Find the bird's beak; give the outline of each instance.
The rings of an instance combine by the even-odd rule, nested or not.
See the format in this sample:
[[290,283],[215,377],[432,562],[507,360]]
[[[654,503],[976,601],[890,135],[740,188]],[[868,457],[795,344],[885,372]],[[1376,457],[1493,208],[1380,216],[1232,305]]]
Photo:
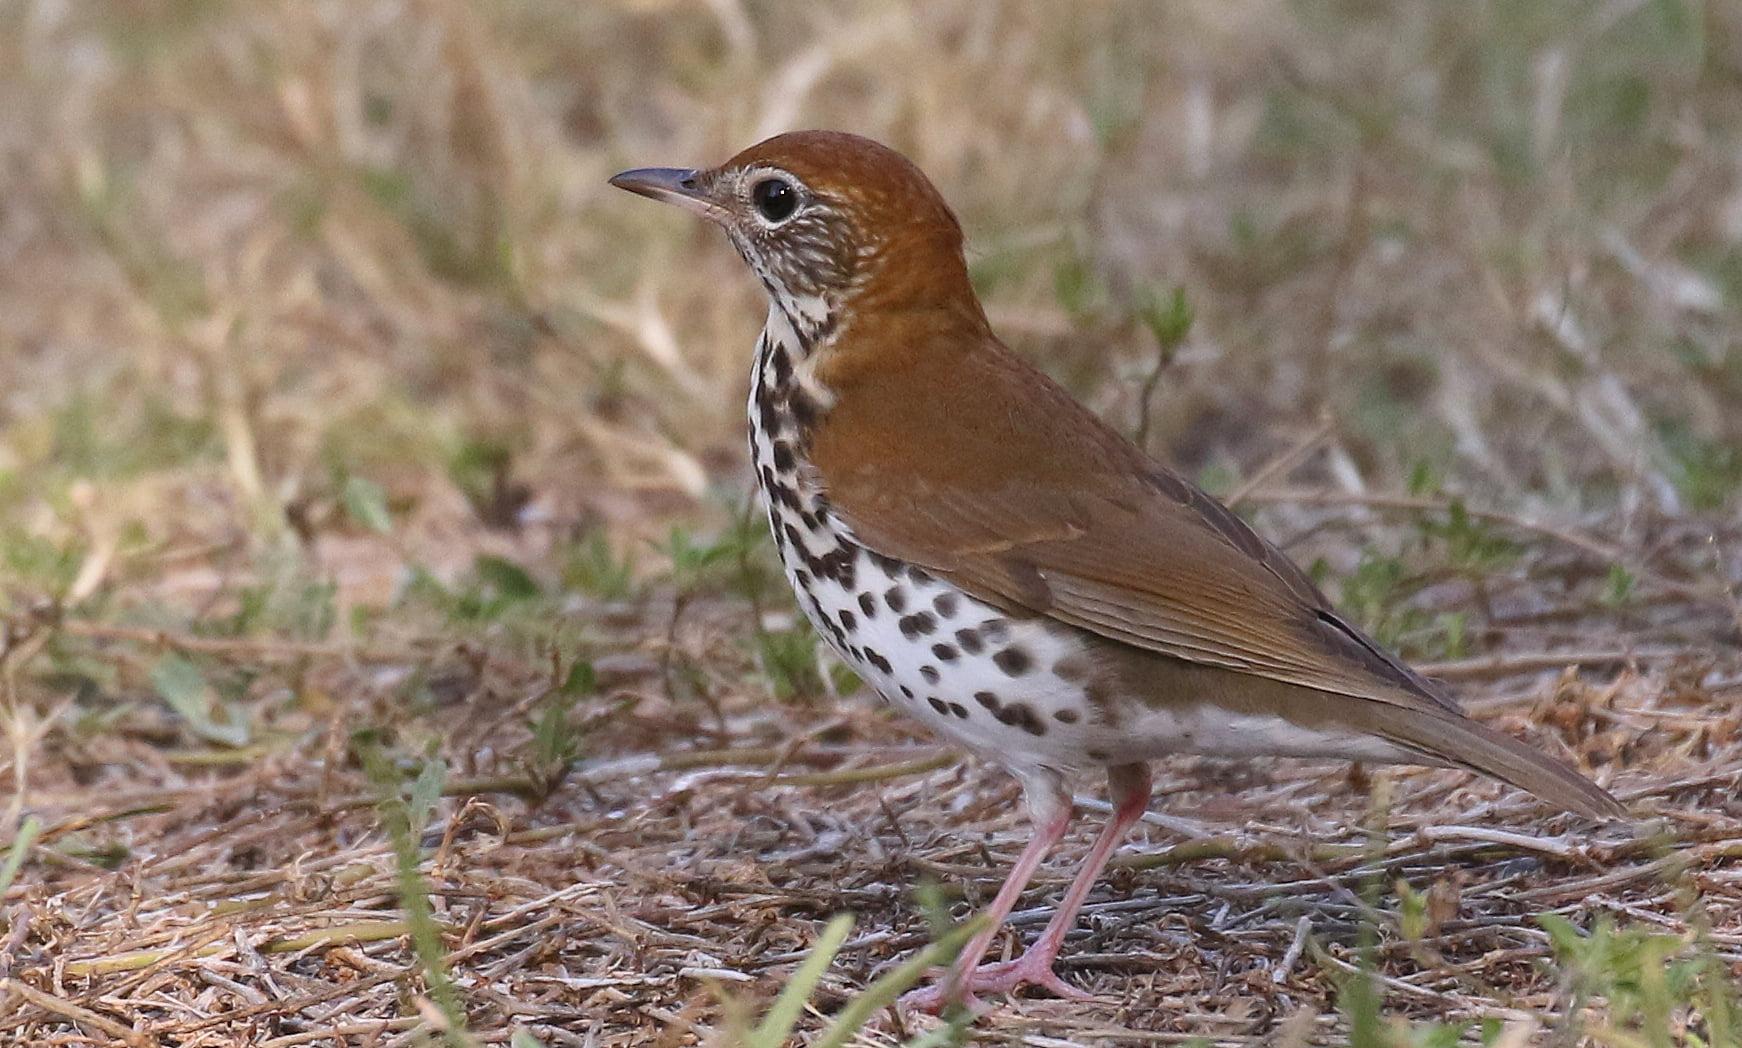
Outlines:
[[622,172],[608,180],[611,185],[654,200],[673,204],[698,214],[718,221],[725,211],[711,197],[698,180],[698,171],[691,169],[663,168],[642,168]]

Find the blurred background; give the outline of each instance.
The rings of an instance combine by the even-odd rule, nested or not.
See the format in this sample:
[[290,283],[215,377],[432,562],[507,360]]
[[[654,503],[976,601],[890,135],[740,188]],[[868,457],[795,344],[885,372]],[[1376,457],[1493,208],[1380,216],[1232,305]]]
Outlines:
[[[1735,313],[1742,286],[1742,12],[1734,3],[1632,0],[1603,3],[752,3],[739,0],[293,3],[145,0],[95,4],[20,1],[0,12],[0,389],[0,542],[12,591],[62,591],[93,547],[113,546],[111,569],[135,576],[165,552],[210,547],[206,562],[236,565],[285,534],[355,602],[390,600],[402,563],[459,571],[476,545],[564,562],[596,545],[629,557],[676,521],[703,520],[745,491],[742,404],[761,295],[714,232],[610,190],[603,180],[626,165],[707,165],[784,128],[833,126],[875,136],[913,156],[964,218],[975,277],[1002,334],[1128,433],[1144,426],[1147,446],[1223,491],[1329,414],[1328,450],[1294,477],[1352,493],[1447,487],[1486,500],[1647,530],[1655,515],[1734,510],[1742,472],[1742,364]],[[380,488],[395,525],[392,541],[360,534],[344,496],[353,478]]]
[[[107,955],[144,934],[106,904],[116,868],[168,901],[159,919],[185,931],[174,856],[255,871],[368,847],[366,884],[390,891],[389,833],[328,814],[235,842],[267,797],[275,817],[381,786],[368,754],[457,776],[425,799],[497,793],[505,827],[629,810],[660,841],[672,810],[639,808],[636,787],[559,787],[577,760],[783,742],[797,722],[816,740],[923,743],[922,735],[858,699],[795,615],[749,504],[743,409],[762,293],[715,230],[605,185],[628,166],[712,164],[776,131],[823,126],[874,136],[913,157],[962,216],[973,274],[998,332],[1114,424],[1246,512],[1387,642],[1476,689],[1473,708],[1511,715],[1596,769],[1733,769],[1742,536],[1742,5],[1730,0],[1329,0],[805,2],[786,0],[13,0],[0,6],[0,610],[5,611],[6,835],[36,814],[42,834],[11,893],[56,891],[36,958]],[[1588,712],[1619,694],[1637,707],[1667,695],[1730,726]],[[545,883],[558,891],[600,855],[565,844]],[[778,834],[749,793],[711,814]],[[1002,780],[931,765],[961,789],[1008,790]],[[1594,700],[1565,666],[1594,668],[1608,697]],[[883,833],[875,805],[849,832]],[[692,996],[660,983],[665,1008]]]

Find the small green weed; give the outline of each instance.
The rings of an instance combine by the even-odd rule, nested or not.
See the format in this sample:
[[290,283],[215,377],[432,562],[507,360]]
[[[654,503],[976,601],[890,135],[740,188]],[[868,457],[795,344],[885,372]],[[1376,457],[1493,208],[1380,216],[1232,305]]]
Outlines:
[[1600,917],[1587,935],[1559,914],[1543,913],[1536,920],[1550,938],[1557,957],[1573,975],[1575,1000],[1566,1020],[1574,1030],[1582,1020],[1581,1009],[1595,997],[1606,1001],[1605,1018],[1589,1032],[1600,1042],[1658,1048],[1693,1045],[1732,1048],[1742,1034],[1734,984],[1730,982],[1724,965],[1705,947],[1691,944],[1685,939],[1640,926],[1617,926],[1609,916]]
[[581,593],[602,601],[621,601],[631,598],[636,592],[634,561],[629,556],[617,554],[603,531],[594,530],[568,549],[562,561],[561,582],[565,589]]
[[421,834],[432,818],[446,778],[446,764],[433,755],[418,763],[416,773],[409,777],[387,756],[377,740],[362,733],[353,739],[353,747],[378,795],[377,810],[394,852],[401,909],[411,930],[412,946],[429,992],[446,1022],[445,1037],[451,1048],[470,1048],[473,1042],[466,1032],[466,1017],[458,993],[447,969],[446,952],[429,900],[429,886],[422,872]]

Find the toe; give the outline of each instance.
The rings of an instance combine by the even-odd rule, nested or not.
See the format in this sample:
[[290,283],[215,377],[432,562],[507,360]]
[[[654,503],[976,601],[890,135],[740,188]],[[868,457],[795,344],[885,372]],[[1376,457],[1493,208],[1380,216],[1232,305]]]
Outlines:
[[1093,995],[1066,982],[1049,967],[1036,972],[1028,973],[1018,985],[1025,983],[1038,986],[1059,998],[1077,1001],[1087,1001],[1095,999]]
[[944,982],[940,981],[934,984],[908,991],[899,998],[899,1006],[907,1010],[932,1015],[941,1015],[951,1004],[960,1004],[976,1017],[989,1011],[975,995],[973,985],[969,983],[960,988],[953,994],[944,993]]
[[899,997],[899,1004],[905,1010],[934,1015],[942,1010],[944,999],[939,985],[935,984],[908,991]]

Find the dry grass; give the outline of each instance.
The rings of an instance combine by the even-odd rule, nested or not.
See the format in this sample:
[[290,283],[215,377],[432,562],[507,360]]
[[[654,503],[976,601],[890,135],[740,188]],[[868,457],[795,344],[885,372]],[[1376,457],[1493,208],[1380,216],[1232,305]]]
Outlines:
[[[21,0],[0,8],[0,468],[4,830],[20,866],[0,899],[0,1042],[184,1045],[506,1043],[517,1028],[552,1046],[727,1042],[776,992],[839,910],[859,920],[799,1021],[805,1033],[933,935],[916,887],[939,882],[958,918],[985,899],[1025,834],[1004,776],[949,759],[818,660],[743,509],[742,395],[759,294],[711,234],[604,186],[623,166],[711,161],[789,125],[869,132],[911,153],[960,208],[995,325],[1111,420],[1242,504],[1385,638],[1455,682],[1474,711],[1577,761],[1631,802],[1642,827],[1600,834],[1456,773],[1177,761],[1161,769],[1154,824],[1122,855],[1063,964],[1101,1002],[1012,1001],[974,1035],[1033,1043],[1445,1043],[1433,1022],[1498,1019],[1501,1043],[1716,1044],[1725,979],[1742,973],[1742,324],[1742,9],[1729,0],[1502,3],[931,3],[138,0],[100,5]],[[889,1045],[917,1032],[884,1010],[857,1037]],[[1575,943],[1546,914],[1621,929]],[[1027,905],[1062,887],[1056,862]]]

